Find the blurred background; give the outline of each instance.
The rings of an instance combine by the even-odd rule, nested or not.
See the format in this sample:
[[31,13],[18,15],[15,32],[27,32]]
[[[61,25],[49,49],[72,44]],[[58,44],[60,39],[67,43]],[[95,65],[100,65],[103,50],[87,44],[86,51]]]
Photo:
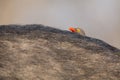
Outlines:
[[86,35],[92,37],[100,39],[120,49],[120,7],[120,0],[0,0],[0,25],[9,24],[43,24],[43,25],[55,27],[60,29],[67,30],[69,26],[77,27],[81,27],[86,33]]

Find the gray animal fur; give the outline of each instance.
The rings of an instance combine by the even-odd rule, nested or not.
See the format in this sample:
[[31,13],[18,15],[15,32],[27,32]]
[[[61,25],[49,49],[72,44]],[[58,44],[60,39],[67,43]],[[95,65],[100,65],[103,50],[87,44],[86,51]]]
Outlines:
[[79,35],[68,31],[64,31],[57,29],[41,25],[1,25],[0,28],[0,80],[120,80],[120,50],[115,48],[104,42],[100,40],[84,36]]

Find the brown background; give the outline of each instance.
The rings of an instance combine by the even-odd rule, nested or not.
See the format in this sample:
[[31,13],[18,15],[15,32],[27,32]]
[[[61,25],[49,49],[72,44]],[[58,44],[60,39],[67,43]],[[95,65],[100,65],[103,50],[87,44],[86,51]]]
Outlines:
[[80,27],[84,29],[87,35],[93,37],[103,40],[112,45],[116,47],[120,48],[120,25],[120,0],[0,0],[0,25],[5,24],[42,24],[59,28],[67,30],[69,26],[71,26]]

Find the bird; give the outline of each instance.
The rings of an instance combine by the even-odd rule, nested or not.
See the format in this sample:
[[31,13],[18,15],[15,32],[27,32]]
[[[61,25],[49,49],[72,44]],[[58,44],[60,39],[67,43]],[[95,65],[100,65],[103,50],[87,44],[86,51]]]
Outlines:
[[85,36],[85,34],[84,30],[78,27],[77,28],[71,27],[69,27],[69,30],[72,32],[77,33],[81,35]]

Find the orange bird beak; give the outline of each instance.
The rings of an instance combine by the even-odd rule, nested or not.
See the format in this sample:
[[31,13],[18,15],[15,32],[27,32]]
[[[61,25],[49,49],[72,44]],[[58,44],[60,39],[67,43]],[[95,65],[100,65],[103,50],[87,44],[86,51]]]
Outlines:
[[71,27],[68,29],[72,32],[76,32],[75,28]]

